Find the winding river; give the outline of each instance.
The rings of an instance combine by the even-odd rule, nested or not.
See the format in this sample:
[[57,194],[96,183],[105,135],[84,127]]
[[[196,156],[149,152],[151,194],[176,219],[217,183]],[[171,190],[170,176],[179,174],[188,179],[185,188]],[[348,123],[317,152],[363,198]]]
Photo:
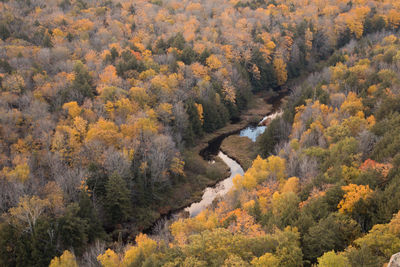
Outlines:
[[[233,186],[233,178],[237,175],[243,175],[244,171],[240,164],[225,154],[220,150],[220,146],[224,138],[225,138],[231,134],[225,134],[227,135],[222,135],[210,142],[207,148],[200,152],[203,157],[209,159],[209,164],[213,164],[213,157],[217,156],[230,168],[230,176],[219,182],[214,186],[205,188],[201,201],[193,203],[182,210],[171,213],[157,221],[153,226],[148,233],[152,235],[162,235],[163,230],[167,229],[170,224],[179,218],[186,217],[194,217],[209,206],[217,197],[221,197],[228,193]],[[280,100],[284,94],[277,97],[273,102],[273,113],[266,116],[256,125],[249,126],[235,133],[243,137],[247,137],[255,142],[258,136],[260,136],[266,129],[268,124],[275,118],[282,115],[282,111],[278,111],[278,105],[280,104]]]
[[[229,192],[233,185],[233,178],[237,175],[243,175],[244,171],[242,167],[234,160],[219,150],[218,157],[222,159],[225,164],[230,168],[230,176],[218,183],[213,187],[207,187],[204,192],[201,201],[193,203],[188,207],[184,209],[187,213],[188,211],[190,217],[194,217],[211,204],[217,196],[222,196]],[[254,142],[256,141],[257,137],[261,135],[265,131],[267,127],[266,125],[273,119],[283,114],[280,110],[267,116],[263,118],[257,126],[249,126],[239,132],[239,135],[243,137],[247,137]]]

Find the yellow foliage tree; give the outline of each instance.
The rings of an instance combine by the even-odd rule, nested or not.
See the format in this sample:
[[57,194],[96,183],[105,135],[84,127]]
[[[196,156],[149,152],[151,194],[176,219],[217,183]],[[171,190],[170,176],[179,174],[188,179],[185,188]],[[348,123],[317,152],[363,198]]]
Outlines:
[[199,118],[199,119],[203,124],[204,122],[204,113],[202,104],[195,103],[195,107],[196,106]]
[[286,176],[286,163],[285,159],[281,158],[278,156],[271,156],[267,158],[267,169],[269,173],[269,177],[278,181],[282,182]]
[[280,261],[279,260],[279,259],[272,254],[270,253],[265,253],[264,255],[258,258],[253,259],[251,263],[253,265],[251,266],[262,267],[274,267],[279,266]]
[[118,131],[118,126],[113,123],[115,122],[105,120],[101,117],[100,119],[97,123],[93,124],[89,127],[89,130],[86,137],[86,142],[97,141],[103,142],[104,144],[109,145],[117,145],[119,141],[119,139],[123,136]]
[[64,210],[64,193],[60,187],[56,182],[52,181],[49,181],[45,186],[43,190],[45,197],[49,202],[49,207],[55,214],[60,213]]
[[279,85],[283,85],[287,80],[287,75],[286,64],[282,58],[280,57],[275,57],[273,63],[274,68],[277,80],[277,84]]
[[79,116],[82,110],[79,106],[77,102],[75,101],[71,102],[69,102],[64,104],[63,107],[64,110],[66,110],[71,118],[76,118],[74,117]]
[[11,169],[8,167],[4,167],[2,171],[0,173],[1,173],[10,181],[18,181],[23,183],[24,182],[29,178],[30,170],[29,165],[25,162],[17,164],[16,164],[14,168],[12,169]]
[[319,257],[318,260],[318,267],[333,267],[331,266],[340,267],[344,267],[351,266],[351,265],[349,261],[345,256],[340,254],[336,254],[334,251],[330,251],[323,254],[323,256]]
[[185,175],[184,169],[185,163],[179,156],[179,154],[178,154],[174,157],[173,158],[170,166],[170,170],[173,174],[178,175],[184,177]]
[[186,244],[190,235],[201,232],[205,230],[209,230],[214,228],[218,226],[218,219],[215,213],[210,211],[206,210],[199,213],[196,217],[185,219],[180,219],[172,224],[170,228],[171,233],[174,238],[175,242],[180,246],[182,246]]
[[60,257],[56,257],[51,260],[49,267],[78,267],[75,257],[70,251],[67,250],[66,249]]
[[233,103],[235,103],[236,97],[236,91],[234,87],[226,81],[224,81],[223,86],[224,99]]
[[173,107],[171,104],[167,103],[161,103],[157,108],[156,112],[159,119],[165,123],[169,123],[170,122],[174,119],[173,112]]
[[400,25],[400,11],[393,9],[391,9],[388,13],[387,18],[389,23],[392,27],[394,29],[399,27]]
[[123,266],[139,266],[140,262],[137,262],[141,259],[149,257],[157,248],[157,242],[147,237],[148,236],[144,234],[140,234],[136,237],[135,242],[136,240],[136,246],[132,246],[126,250],[123,260]]
[[362,111],[364,107],[363,106],[362,101],[361,99],[357,97],[356,93],[350,91],[346,99],[341,106],[341,112],[346,112],[353,116],[357,114],[357,112]]
[[222,65],[221,61],[220,61],[216,55],[213,55],[209,56],[206,60],[207,65],[213,70],[220,68]]
[[149,103],[150,99],[150,96],[147,94],[146,89],[139,87],[132,87],[130,90],[130,95],[133,100],[139,104],[142,108]]
[[190,66],[193,73],[195,77],[200,79],[204,79],[208,76],[208,72],[207,67],[206,67],[201,64],[197,62],[195,62]]
[[239,189],[243,187],[246,189],[250,190],[256,187],[260,183],[268,179],[276,180],[282,182],[286,175],[286,171],[285,160],[277,156],[271,156],[266,159],[262,159],[259,155],[253,162],[251,167],[247,170],[243,176],[238,175],[233,178],[233,182],[235,186],[235,188]]
[[355,34],[355,35],[358,39],[362,37],[363,34],[364,22],[366,15],[370,12],[370,8],[366,6],[362,6],[364,7],[357,7],[352,10],[346,17],[346,23],[351,32]]
[[97,258],[97,259],[101,264],[104,267],[120,267],[122,266],[121,261],[119,257],[113,250],[109,249],[107,249],[104,254],[99,255]]
[[38,219],[45,210],[50,204],[48,200],[43,200],[36,196],[28,197],[30,196],[24,196],[19,199],[18,206],[10,209],[9,212],[11,216],[21,222],[27,223],[31,234],[35,225]]
[[299,179],[298,177],[290,177],[285,183],[281,191],[283,193],[289,192],[298,193],[300,189],[299,186],[300,186]]
[[370,196],[373,191],[370,189],[368,185],[364,186],[364,185],[349,184],[348,186],[342,186],[342,190],[346,192],[343,198],[338,205],[339,211],[342,213],[349,213],[353,210],[354,204],[360,200],[361,199],[365,199],[369,196]]

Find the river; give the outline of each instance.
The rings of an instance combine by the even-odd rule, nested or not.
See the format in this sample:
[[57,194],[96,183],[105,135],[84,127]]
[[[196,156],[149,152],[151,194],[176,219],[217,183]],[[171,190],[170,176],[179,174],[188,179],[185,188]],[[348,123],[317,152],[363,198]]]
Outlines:
[[187,213],[188,212],[190,217],[193,217],[199,214],[203,210],[210,205],[217,196],[223,196],[232,188],[233,184],[233,179],[237,174],[243,175],[244,171],[242,167],[234,160],[229,157],[221,151],[219,151],[218,155],[230,169],[230,176],[218,183],[213,187],[207,187],[204,192],[201,201],[192,204],[188,207],[184,209]]
[[[230,176],[219,182],[214,186],[206,188],[200,201],[194,203],[180,211],[172,213],[158,220],[148,232],[149,234],[153,235],[153,237],[162,235],[168,228],[168,226],[179,218],[190,217],[194,217],[209,206],[217,197],[221,197],[228,193],[233,186],[233,178],[237,175],[243,175],[244,171],[240,164],[225,154],[220,150],[220,146],[224,138],[230,135],[222,135],[211,142],[207,148],[200,152],[203,157],[209,159],[209,164],[213,164],[213,157],[217,156],[222,159],[225,164],[230,168]],[[282,111],[278,111],[278,105],[275,103],[280,103],[280,99],[285,95],[283,94],[273,100],[273,113],[266,116],[256,125],[251,125],[243,129],[238,133],[240,136],[247,137],[255,142],[258,136],[260,136],[266,129],[268,124],[275,118],[282,115]]]
[[[237,175],[243,175],[244,171],[242,167],[234,160],[219,150],[218,155],[230,169],[230,176],[218,183],[213,187],[207,187],[204,192],[202,198],[200,202],[193,203],[188,207],[184,209],[187,213],[188,211],[190,217],[194,217],[211,204],[217,196],[222,196],[226,194],[232,188],[233,184],[233,178]],[[239,132],[239,135],[243,137],[247,137],[254,142],[256,141],[257,137],[261,135],[265,131],[267,127],[266,125],[273,119],[283,114],[279,111],[264,117],[257,126],[249,126]]]

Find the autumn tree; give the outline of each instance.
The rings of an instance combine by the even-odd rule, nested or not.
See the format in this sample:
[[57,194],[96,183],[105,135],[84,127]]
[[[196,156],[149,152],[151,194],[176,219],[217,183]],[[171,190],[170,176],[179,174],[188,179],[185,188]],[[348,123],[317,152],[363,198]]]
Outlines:
[[47,200],[43,200],[36,196],[31,197],[25,196],[20,198],[18,206],[10,209],[9,211],[11,216],[21,222],[27,224],[27,227],[32,234],[36,223],[39,218],[44,212],[46,208],[50,204]]
[[51,261],[49,266],[52,267],[78,267],[75,257],[70,251],[67,250],[63,252],[63,253],[60,257],[56,257]]
[[348,212],[351,212],[355,204],[356,203],[361,199],[366,199],[372,192],[372,191],[367,184],[368,186],[351,184],[347,186],[343,186],[342,188],[346,193],[344,196],[343,200],[339,203],[338,207],[340,212],[344,213]]
[[318,258],[318,266],[323,267],[328,267],[332,266],[343,267],[349,266],[350,264],[349,260],[343,255],[337,254],[333,251],[328,252],[324,253],[324,255]]
[[281,57],[277,57],[275,58],[274,59],[273,64],[277,79],[277,84],[280,86],[284,84],[287,80],[287,75],[286,64]]

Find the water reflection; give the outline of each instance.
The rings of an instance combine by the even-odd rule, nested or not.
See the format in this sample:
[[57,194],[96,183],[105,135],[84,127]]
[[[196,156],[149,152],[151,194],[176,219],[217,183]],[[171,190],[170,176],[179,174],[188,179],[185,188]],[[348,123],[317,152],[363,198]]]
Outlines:
[[247,137],[253,141],[254,142],[256,142],[257,137],[264,133],[266,129],[266,125],[267,125],[274,119],[278,117],[282,116],[283,112],[279,111],[266,116],[260,121],[258,126],[250,126],[240,131],[239,135],[243,137]]
[[258,136],[262,134],[266,130],[266,126],[260,126],[254,127],[253,125],[242,130],[239,134],[239,135],[243,137],[247,137],[251,139],[254,143],[255,142]]

